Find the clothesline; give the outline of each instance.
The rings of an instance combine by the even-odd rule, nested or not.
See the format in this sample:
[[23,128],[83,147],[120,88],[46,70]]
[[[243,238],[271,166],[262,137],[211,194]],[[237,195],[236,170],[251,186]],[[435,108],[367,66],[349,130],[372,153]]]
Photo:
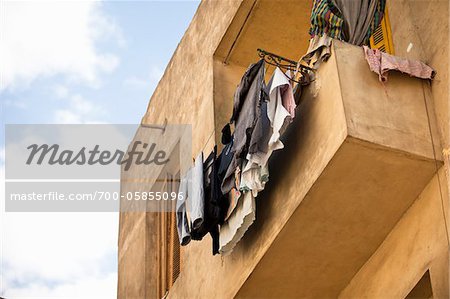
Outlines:
[[[213,240],[213,253],[229,254],[255,220],[256,203],[255,199],[259,192],[263,190],[269,178],[268,161],[273,151],[284,148],[279,138],[285,129],[285,124],[290,123],[294,117],[296,104],[290,77],[277,67],[267,85],[265,81],[265,59],[250,66],[243,76],[235,94],[232,116],[229,123],[234,123],[234,129],[232,133],[228,123],[222,131],[222,142],[224,146],[221,152],[217,157],[217,145],[205,160],[202,154],[216,131],[210,133],[202,150],[194,161],[194,165],[181,180],[180,193],[185,200],[177,203],[177,223],[180,241],[182,245],[187,245],[191,239],[200,240],[209,232]],[[247,132],[253,132],[250,137]]]
[[[302,69],[310,71],[314,71],[315,70],[307,66],[300,64],[296,61],[288,59],[273,53],[265,51],[265,50],[259,48],[257,49],[259,57],[265,59],[265,63],[271,64],[277,66],[293,67]],[[289,63],[286,65],[281,64],[282,61]],[[276,64],[272,64],[271,60],[272,61],[276,61]],[[266,61],[266,57],[268,58]]]

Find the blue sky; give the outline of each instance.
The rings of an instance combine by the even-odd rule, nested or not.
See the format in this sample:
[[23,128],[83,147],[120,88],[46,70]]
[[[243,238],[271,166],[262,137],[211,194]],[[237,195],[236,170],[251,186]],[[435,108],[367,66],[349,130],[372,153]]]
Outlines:
[[[2,125],[9,123],[139,123],[145,112],[149,99],[178,43],[188,26],[198,6],[199,1],[125,1],[93,2],[89,1],[69,2],[19,2],[1,1],[1,17],[0,69],[1,75],[0,96]],[[0,295],[9,298],[116,298],[117,278],[117,247],[118,213],[4,213],[4,150],[2,129],[0,149],[1,207],[1,276]]]

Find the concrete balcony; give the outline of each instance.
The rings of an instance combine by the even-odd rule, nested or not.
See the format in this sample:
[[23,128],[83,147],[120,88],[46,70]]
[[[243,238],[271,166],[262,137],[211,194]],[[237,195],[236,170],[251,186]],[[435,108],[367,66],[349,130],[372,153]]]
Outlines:
[[345,287],[376,250],[443,163],[434,159],[432,136],[436,136],[433,118],[429,118],[425,104],[430,94],[428,82],[391,72],[387,84],[380,84],[377,75],[371,72],[365,60],[362,48],[334,42],[331,58],[317,71],[317,80],[305,90],[294,122],[284,136],[285,149],[276,153],[271,159],[269,183],[257,199],[257,219],[230,256],[223,258],[211,257],[210,240],[189,245],[185,253],[182,272],[169,293],[169,298],[218,298],[307,297],[314,298],[337,297]]

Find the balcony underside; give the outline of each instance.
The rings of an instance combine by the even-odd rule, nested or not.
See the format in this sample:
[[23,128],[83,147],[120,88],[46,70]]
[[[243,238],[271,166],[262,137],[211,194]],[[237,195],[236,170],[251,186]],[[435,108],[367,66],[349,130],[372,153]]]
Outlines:
[[[270,298],[303,297],[319,298],[326,297],[336,297],[381,243],[430,179],[435,170],[435,164],[430,160],[382,147],[350,137],[347,137],[332,159],[286,224],[238,293],[238,298],[256,297],[260,298],[266,296]],[[259,200],[258,221],[264,221],[266,214],[265,201],[270,200],[270,190]],[[277,163],[289,164],[289,159],[277,158]],[[282,181],[282,173],[276,173]]]

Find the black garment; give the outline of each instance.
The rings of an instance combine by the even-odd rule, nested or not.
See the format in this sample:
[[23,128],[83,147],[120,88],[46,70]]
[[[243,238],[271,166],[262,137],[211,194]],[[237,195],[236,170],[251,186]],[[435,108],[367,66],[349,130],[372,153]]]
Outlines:
[[230,142],[224,146],[218,158],[219,163],[218,172],[218,176],[220,180],[220,184],[223,181],[227,171],[232,161],[234,154],[232,151],[233,141],[233,136],[231,136]]
[[228,143],[232,142],[232,137],[231,133],[230,124],[228,124],[224,126],[221,132],[222,132],[222,134],[221,141],[223,145],[230,144]]
[[265,64],[263,58],[260,61],[250,66],[244,75],[235,93],[234,101],[233,114],[230,121],[235,123],[234,136],[234,142],[231,150],[233,154],[232,160],[228,168],[221,186],[222,193],[226,195],[235,185],[235,180],[234,175],[236,168],[240,165],[247,154],[253,131],[260,114],[259,112],[261,99],[265,88],[264,80],[265,70]]
[[212,200],[211,193],[211,178],[212,166],[214,165],[216,153],[216,146],[207,158],[203,161],[203,174],[204,202],[204,218],[202,224],[197,228],[192,228],[191,233],[191,238],[195,240],[201,240],[211,229],[215,221],[218,217],[218,209],[215,204]]
[[213,196],[219,204],[220,210],[219,219],[219,223],[221,226],[224,222],[229,206],[229,202],[228,193],[224,194],[222,192],[221,187],[224,177],[233,157],[231,150],[233,144],[233,140],[231,138],[231,142],[226,145],[222,150],[220,154],[217,158],[214,167],[214,180],[212,180],[212,192]]
[[224,220],[224,216],[228,209],[228,201],[227,197],[223,195],[220,189],[220,184],[221,180],[219,179],[218,172],[221,160],[217,159],[217,146],[215,146],[213,150],[204,162],[203,166],[204,170],[204,192],[205,196],[204,213],[204,221],[200,227],[191,231],[191,238],[195,240],[201,240],[209,232],[213,241],[213,255],[219,253],[219,224],[222,224]]

